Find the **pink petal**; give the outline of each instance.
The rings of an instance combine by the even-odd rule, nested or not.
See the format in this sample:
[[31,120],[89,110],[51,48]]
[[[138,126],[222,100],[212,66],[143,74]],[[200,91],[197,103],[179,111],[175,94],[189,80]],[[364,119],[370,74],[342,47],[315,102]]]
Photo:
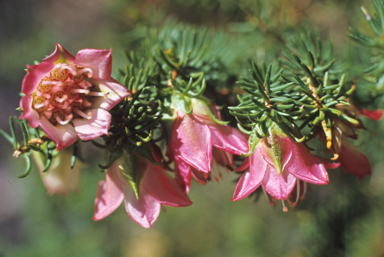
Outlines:
[[125,207],[128,214],[134,222],[141,226],[145,228],[150,228],[156,220],[160,213],[161,204],[152,197],[144,190],[140,190],[139,195],[139,199],[136,198],[134,193],[132,189],[128,187],[126,194],[125,203]]
[[292,156],[285,168],[287,171],[297,178],[310,183],[317,184],[327,184],[329,181],[328,174],[323,163],[308,151],[304,145],[299,143],[294,142],[291,138],[287,137],[282,139],[287,148],[292,149]]
[[287,199],[289,195],[292,191],[294,187],[296,182],[296,178],[291,174],[285,170],[279,175],[277,171],[272,167],[269,164],[266,170],[265,175],[262,183],[266,191],[272,196],[277,199]]
[[40,126],[42,129],[53,142],[55,142],[57,148],[56,150],[58,151],[72,144],[78,140],[79,138],[75,130],[72,125],[68,124],[64,125],[60,125],[54,126],[43,116],[41,116],[40,119]]
[[249,150],[248,143],[248,139],[246,135],[241,133],[238,129],[225,125],[214,124],[216,125],[208,125],[211,132],[212,138],[212,145],[224,151],[239,155],[246,154]]
[[372,173],[371,165],[366,155],[361,152],[355,147],[349,143],[348,138],[342,137],[341,147],[339,152],[339,156],[338,160],[340,163],[343,171],[348,174],[352,174],[356,176],[360,179],[362,179],[366,176]]
[[125,98],[131,94],[131,92],[112,78],[106,79],[89,79],[89,82],[96,87],[96,91],[101,92],[105,94],[105,96],[95,97],[92,100],[94,101],[91,108],[96,109],[101,108],[108,111],[116,105]]
[[155,200],[164,205],[180,207],[181,206],[188,206],[192,204],[189,198],[186,194],[176,182],[175,180],[170,178],[166,173],[166,172],[162,170],[160,166],[154,165],[150,165],[148,173],[145,177],[142,182],[142,186]]
[[178,184],[183,188],[185,192],[189,192],[191,181],[191,167],[187,164],[181,159],[178,157],[176,156],[174,157],[175,161],[175,178]]
[[235,191],[231,200],[236,201],[242,199],[246,197],[256,190],[262,182],[267,168],[267,164],[264,159],[260,153],[260,147],[257,147],[253,153],[249,158],[249,170],[244,173],[240,179],[235,189]]
[[77,54],[75,58],[75,64],[89,68],[91,68],[93,73],[92,77],[96,79],[107,79],[111,77],[112,62],[112,58],[111,54],[112,50],[98,49],[81,49]]
[[66,49],[59,44],[57,42],[55,49],[53,53],[47,57],[42,60],[45,62],[47,62],[52,64],[63,63],[73,63],[75,59]]
[[111,119],[111,115],[109,112],[102,109],[91,109],[87,111],[92,114],[92,118],[88,120],[84,118],[73,119],[73,124],[77,134],[81,140],[85,141],[97,138],[103,135],[108,135],[108,130],[110,126]]
[[199,122],[187,115],[185,115],[176,119],[173,125],[172,137],[169,146],[172,150],[174,155],[179,157],[191,166],[201,171],[206,172],[210,172],[211,169],[212,153],[211,134],[209,129],[206,125]]
[[33,99],[31,96],[25,95],[20,101],[20,106],[23,110],[23,112],[19,119],[26,119],[31,127],[36,128],[39,124],[39,116],[38,112],[33,109],[32,106]]
[[24,78],[22,84],[22,92],[26,95],[31,95],[36,89],[43,77],[48,74],[49,76],[49,72],[52,71],[55,65],[53,63],[47,62],[42,62],[42,63],[35,65],[31,66],[27,66],[28,68],[28,72]]
[[104,218],[111,214],[115,209],[117,209],[122,202],[125,196],[125,190],[127,189],[128,185],[123,182],[119,168],[119,163],[115,162],[108,170],[107,172],[105,181],[101,181],[98,188],[97,196],[95,200],[95,210],[93,218],[96,221]]

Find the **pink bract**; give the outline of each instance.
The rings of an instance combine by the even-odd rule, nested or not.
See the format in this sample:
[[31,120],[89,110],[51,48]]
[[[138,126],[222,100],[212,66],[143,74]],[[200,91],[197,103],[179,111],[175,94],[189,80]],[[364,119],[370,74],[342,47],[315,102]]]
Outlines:
[[156,220],[160,212],[161,204],[175,207],[188,206],[192,204],[189,198],[173,178],[168,176],[164,170],[160,166],[154,165],[147,161],[141,158],[139,168],[143,170],[144,176],[139,187],[139,195],[137,199],[132,188],[123,176],[119,161],[117,161],[108,169],[105,181],[100,182],[97,195],[95,202],[95,211],[93,219],[96,221],[104,218],[110,214],[124,201],[124,205],[128,214],[137,224],[146,228],[150,228]]
[[[296,143],[291,137],[275,134],[273,139],[276,144],[271,150],[271,144],[266,142],[266,138],[261,140],[254,151],[249,157],[249,164],[245,164],[250,167],[241,177],[236,187],[232,200],[237,201],[249,195],[262,184],[267,192],[276,199],[287,199],[294,187],[297,179],[316,184],[327,184],[329,180],[328,175],[323,162],[318,158],[310,153],[303,144]],[[278,154],[274,154],[277,150]]]
[[77,161],[72,169],[70,165],[72,156],[72,150],[67,148],[61,150],[53,159],[50,167],[45,173],[41,172],[44,170],[43,157],[37,152],[33,152],[33,156],[40,173],[42,180],[48,191],[48,195],[52,195],[56,193],[66,196],[70,193],[74,192],[78,192],[80,187],[80,174],[81,162]]
[[112,63],[111,50],[89,49],[80,50],[75,58],[58,43],[54,52],[39,64],[28,67],[28,71],[22,83],[22,91],[25,95],[19,103],[24,113],[19,117],[26,119],[31,127],[40,126],[50,139],[55,142],[57,150],[67,147],[79,139],[88,140],[96,138],[104,134],[107,135],[110,124],[111,116],[108,111],[131,93],[111,77],[111,69]]

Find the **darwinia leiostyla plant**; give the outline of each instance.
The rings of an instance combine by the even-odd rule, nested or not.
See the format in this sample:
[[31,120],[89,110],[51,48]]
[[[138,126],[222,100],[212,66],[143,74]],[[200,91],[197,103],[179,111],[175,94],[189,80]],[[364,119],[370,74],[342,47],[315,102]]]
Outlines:
[[[91,141],[93,146],[106,150],[106,160],[98,165],[105,173],[105,179],[99,182],[95,200],[94,221],[101,220],[112,214],[122,203],[129,217],[136,223],[145,228],[151,227],[157,219],[163,206],[184,207],[193,204],[187,193],[194,187],[193,180],[205,185],[213,176],[217,181],[222,169],[236,171],[240,175],[232,197],[233,201],[240,200],[261,189],[272,205],[280,199],[284,211],[288,211],[286,201],[293,208],[306,193],[308,184],[324,185],[330,182],[329,170],[340,166],[343,171],[363,178],[371,173],[371,166],[367,157],[348,141],[357,138],[357,131],[364,128],[361,115],[377,120],[381,117],[381,112],[361,109],[353,102],[356,85],[343,74],[346,67],[334,61],[330,46],[325,46],[316,36],[306,35],[292,41],[277,65],[252,65],[248,77],[238,78],[234,71],[227,69],[224,58],[213,53],[226,52],[220,48],[222,42],[209,31],[184,26],[172,25],[157,33],[152,33],[143,41],[140,61],[137,52],[127,54],[129,64],[120,72],[121,84],[111,77],[112,67],[111,50],[82,49],[74,57],[58,43],[53,53],[36,65],[29,66],[22,84],[21,117],[16,122],[20,127],[24,138],[23,143],[18,143],[14,119],[10,118],[12,135],[0,132],[14,146],[14,157],[24,156],[27,162],[26,172],[18,177],[25,177],[32,170],[31,157],[35,159],[49,194],[58,193],[64,195],[78,191],[80,163],[75,162],[81,141]],[[236,78],[241,88],[232,87]]]

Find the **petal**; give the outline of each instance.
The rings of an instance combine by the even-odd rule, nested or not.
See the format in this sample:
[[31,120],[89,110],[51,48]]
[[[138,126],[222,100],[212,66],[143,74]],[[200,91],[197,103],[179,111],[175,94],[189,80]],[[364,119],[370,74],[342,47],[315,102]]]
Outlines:
[[183,188],[185,192],[189,192],[191,181],[191,167],[187,164],[181,159],[178,157],[176,156],[174,157],[175,161],[175,178],[178,184]]
[[58,151],[76,142],[79,138],[75,130],[72,125],[68,124],[64,125],[60,125],[54,126],[43,116],[41,116],[40,119],[40,126],[42,129],[53,142],[55,142],[57,148],[56,150]]
[[133,191],[130,187],[127,191],[125,201],[125,207],[127,212],[131,219],[139,225],[145,228],[150,228],[156,220],[160,213],[161,204],[152,197],[144,190],[140,190],[139,199],[136,198]]
[[122,180],[118,162],[116,162],[108,169],[105,181],[101,181],[98,188],[97,196],[95,200],[95,210],[93,218],[96,221],[105,218],[120,206],[125,196],[125,193],[127,186]]
[[105,96],[95,97],[93,99],[93,103],[91,108],[96,109],[101,108],[108,111],[111,109],[125,98],[131,94],[131,92],[112,78],[106,79],[90,79],[89,82],[97,88],[96,92],[101,92],[105,94]]
[[31,95],[36,89],[43,77],[48,74],[49,76],[49,72],[52,71],[55,65],[53,63],[47,62],[42,62],[42,63],[35,65],[31,66],[27,66],[28,68],[28,72],[24,78],[22,84],[22,92],[26,95]]
[[47,57],[42,60],[45,62],[47,62],[52,64],[63,63],[73,63],[75,59],[66,49],[59,44],[57,42],[55,49],[53,53]]
[[267,164],[264,159],[260,153],[260,147],[258,147],[249,158],[249,170],[244,173],[240,179],[235,189],[235,191],[231,200],[236,201],[242,199],[246,197],[256,190],[262,182],[267,168]]
[[239,155],[248,153],[249,149],[248,144],[248,139],[246,135],[241,133],[238,129],[225,125],[214,124],[216,125],[208,125],[211,132],[212,138],[212,145],[224,151]]
[[383,115],[383,110],[379,109],[377,110],[373,110],[363,109],[361,110],[361,114],[362,114],[371,119],[377,121],[381,119]]
[[31,127],[36,128],[39,124],[39,116],[38,112],[33,109],[32,106],[33,99],[31,96],[25,95],[20,101],[20,105],[23,110],[23,112],[19,119],[26,119]]
[[187,115],[185,115],[181,118],[177,118],[173,124],[173,128],[171,140],[169,146],[172,150],[174,155],[179,157],[191,166],[201,171],[206,172],[210,172],[211,168],[212,154],[211,133],[207,125],[201,123]]
[[111,115],[109,112],[102,109],[91,109],[87,111],[92,114],[92,118],[88,120],[84,118],[73,119],[73,124],[77,134],[81,140],[85,141],[97,138],[103,135],[108,135],[108,131],[110,126],[111,119]]
[[285,168],[287,171],[297,178],[310,183],[317,184],[327,184],[329,181],[328,174],[323,163],[315,156],[311,154],[303,144],[298,143],[294,142],[291,138],[287,137],[283,139],[286,147],[292,149],[292,156]]
[[150,165],[150,167],[147,174],[142,182],[142,187],[157,201],[162,204],[170,206],[178,206],[176,207],[184,206],[188,206],[192,204],[189,198],[179,185],[178,185],[174,179],[171,179],[161,167],[156,165]]
[[112,50],[100,49],[81,49],[77,54],[75,58],[75,64],[86,67],[91,68],[93,73],[92,77],[96,79],[106,79],[111,77],[112,63],[112,58],[111,54]]
[[348,174],[352,174],[356,176],[360,179],[362,179],[366,176],[372,173],[371,165],[366,155],[358,150],[357,148],[350,144],[347,138],[342,137],[342,143],[340,148],[338,161],[339,161],[343,171]]
[[272,166],[268,165],[266,169],[265,175],[262,183],[265,188],[266,191],[272,196],[277,199],[287,199],[289,195],[292,191],[294,187],[296,182],[296,178],[293,175],[286,171],[283,171],[280,176],[278,173]]

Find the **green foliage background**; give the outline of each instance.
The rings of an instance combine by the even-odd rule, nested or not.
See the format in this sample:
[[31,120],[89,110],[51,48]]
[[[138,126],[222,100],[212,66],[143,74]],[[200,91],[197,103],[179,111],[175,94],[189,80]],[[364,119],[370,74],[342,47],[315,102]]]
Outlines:
[[[273,209],[262,196],[254,204],[254,197],[235,202],[229,201],[235,187],[236,173],[225,173],[219,184],[214,181],[205,186],[193,184],[190,194],[193,205],[186,208],[165,208],[151,230],[143,229],[131,221],[122,206],[103,221],[92,222],[94,200],[98,183],[104,177],[97,165],[102,152],[93,152],[89,145],[85,145],[84,158],[92,163],[82,169],[81,192],[64,198],[57,195],[48,197],[36,169],[26,179],[17,179],[23,168],[23,160],[12,159],[12,147],[0,137],[0,256],[246,256],[383,256],[384,252],[384,176],[383,172],[384,122],[363,121],[368,129],[359,133],[358,148],[366,153],[372,163],[373,175],[361,181],[354,177],[342,174],[340,170],[330,171],[330,183],[325,186],[312,186],[303,202],[287,213],[282,212],[279,205]],[[347,62],[348,66],[347,76],[364,86],[364,82],[359,74],[368,67],[371,50],[358,45],[347,39],[348,25],[366,34],[373,35],[359,8],[363,5],[373,13],[373,7],[370,1],[345,0],[335,1],[305,0],[275,0],[271,1],[233,0],[151,0],[74,0],[60,1],[6,0],[0,2],[0,127],[8,131],[8,116],[19,114],[14,110],[18,105],[20,89],[26,63],[31,64],[52,52],[56,43],[60,43],[73,54],[84,48],[113,48],[115,78],[120,79],[117,68],[123,68],[126,61],[123,51],[139,49],[148,29],[160,27],[165,23],[176,22],[208,27],[225,33],[236,42],[223,50],[229,75],[246,73],[249,60],[260,61],[264,59],[268,62],[275,60],[291,36],[317,29],[323,39],[331,38],[337,57]],[[360,99],[364,105],[371,108],[384,107],[380,101],[370,102],[369,91],[362,89],[359,93]]]

